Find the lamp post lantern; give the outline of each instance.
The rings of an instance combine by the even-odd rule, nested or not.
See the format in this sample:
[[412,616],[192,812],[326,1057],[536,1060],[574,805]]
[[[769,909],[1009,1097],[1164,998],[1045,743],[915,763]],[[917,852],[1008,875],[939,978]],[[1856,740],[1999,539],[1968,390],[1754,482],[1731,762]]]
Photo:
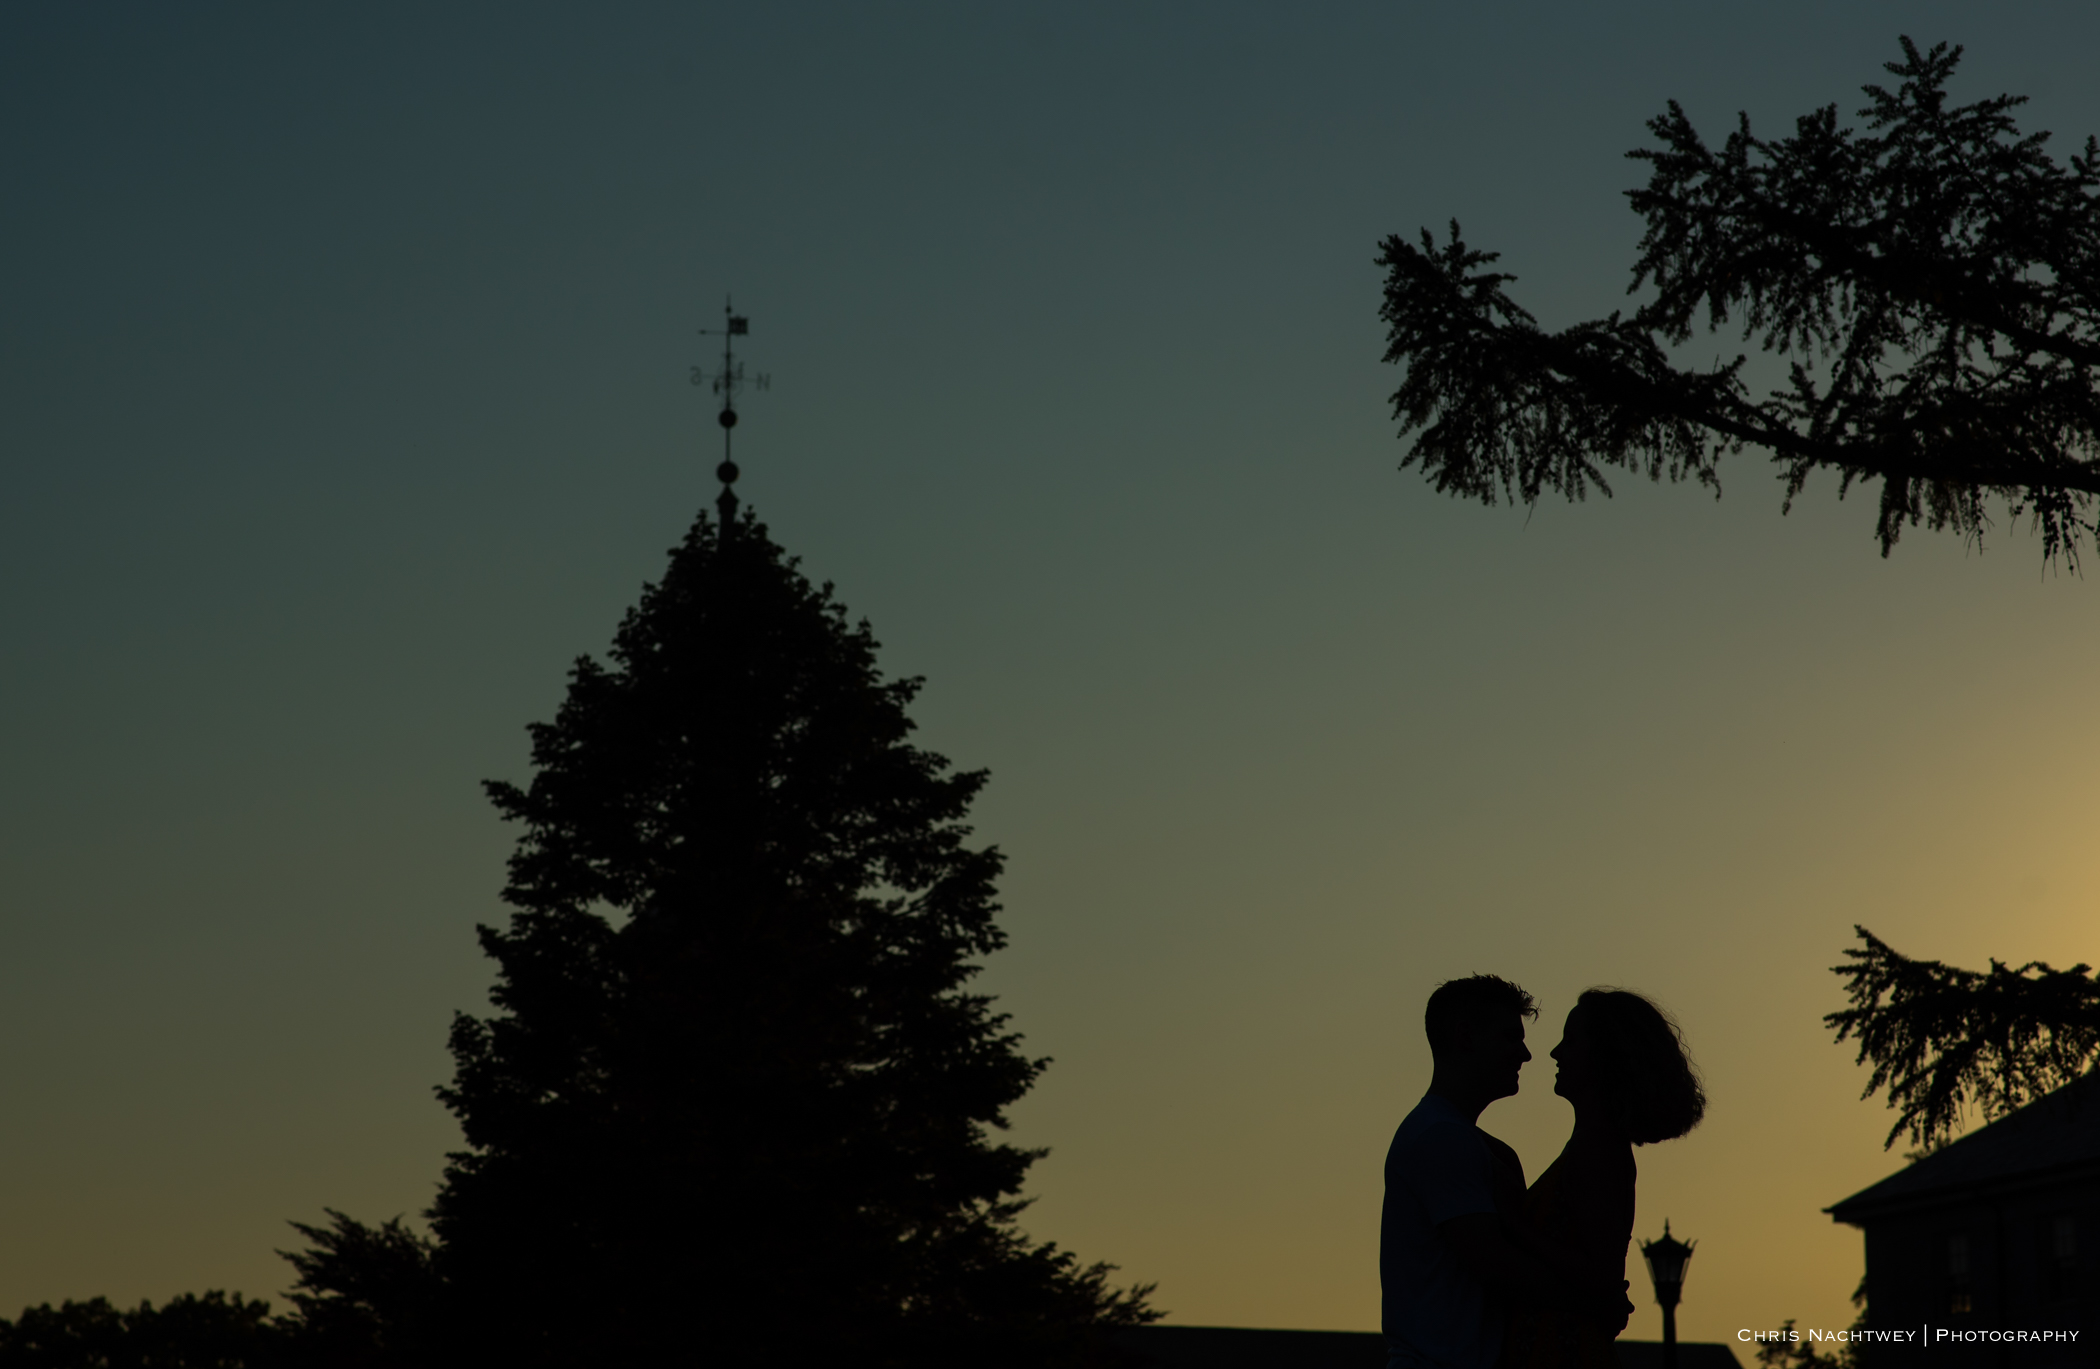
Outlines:
[[1663,1369],[1677,1369],[1675,1310],[1680,1298],[1687,1266],[1696,1242],[1682,1242],[1672,1238],[1666,1218],[1664,1237],[1655,1241],[1641,1241],[1641,1248],[1663,1316]]

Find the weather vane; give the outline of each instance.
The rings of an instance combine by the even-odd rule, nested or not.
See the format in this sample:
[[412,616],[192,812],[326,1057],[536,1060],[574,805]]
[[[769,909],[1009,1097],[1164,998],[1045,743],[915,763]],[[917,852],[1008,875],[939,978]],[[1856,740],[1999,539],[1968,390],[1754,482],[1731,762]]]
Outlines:
[[699,366],[691,367],[690,383],[695,386],[710,384],[713,392],[722,396],[723,405],[717,417],[724,439],[724,457],[716,471],[724,486],[717,500],[723,536],[728,535],[739,503],[732,488],[740,472],[731,458],[731,435],[738,421],[736,398],[747,386],[760,392],[770,389],[770,376],[761,372],[747,379],[744,366],[734,358],[734,338],[749,334],[749,319],[734,313],[729,298],[725,295],[725,328],[721,330],[698,330],[702,336],[723,336],[724,346],[721,371],[710,375]]

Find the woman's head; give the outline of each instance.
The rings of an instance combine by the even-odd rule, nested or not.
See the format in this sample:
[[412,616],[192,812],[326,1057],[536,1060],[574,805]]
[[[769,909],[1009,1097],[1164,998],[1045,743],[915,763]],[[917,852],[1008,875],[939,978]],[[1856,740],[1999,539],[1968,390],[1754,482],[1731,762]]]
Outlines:
[[1620,989],[1594,988],[1583,992],[1570,1016],[1562,1044],[1553,1051],[1562,1071],[1555,1090],[1581,1105],[1586,1095],[1603,1109],[1614,1130],[1640,1145],[1682,1136],[1702,1120],[1705,1096],[1674,1022],[1644,996]]

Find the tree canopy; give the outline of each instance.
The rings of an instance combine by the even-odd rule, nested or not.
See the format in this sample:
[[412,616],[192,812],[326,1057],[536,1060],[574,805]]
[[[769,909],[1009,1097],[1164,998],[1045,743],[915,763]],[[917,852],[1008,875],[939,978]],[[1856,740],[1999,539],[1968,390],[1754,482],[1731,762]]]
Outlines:
[[[1648,125],[1657,143],[1626,154],[1650,166],[1649,183],[1626,194],[1646,224],[1628,293],[1653,296],[1630,311],[1547,332],[1503,288],[1516,277],[1490,268],[1499,256],[1467,245],[1454,218],[1443,246],[1424,228],[1417,245],[1396,234],[1383,243],[1388,360],[1407,369],[1392,400],[1402,435],[1418,432],[1402,467],[1419,466],[1438,490],[1483,501],[1535,502],[1547,490],[1578,501],[1616,469],[1718,487],[1721,456],[1753,446],[1769,453],[1784,481],[1787,507],[1816,471],[1835,473],[1841,495],[1857,482],[1880,481],[1878,536],[1885,556],[1908,525],[1951,530],[1980,543],[1994,499],[2034,522],[2046,557],[2076,560],[2082,536],[2100,537],[2092,512],[2100,484],[2100,145],[2092,137],[2062,165],[2044,151],[2048,132],[2021,133],[2011,114],[2026,98],[2007,95],[1952,107],[1945,90],[1963,51],[1941,43],[1922,53],[1906,36],[1895,89],[1866,85],[1865,130],[1840,125],[1834,103],[1796,120],[1792,136],[1773,141],[1754,136],[1746,114],[1718,149],[1708,146],[1676,101]],[[1691,339],[1701,322],[1714,332],[1733,325],[1791,363],[1787,383],[1759,399],[1744,382],[1745,355],[1701,369],[1679,366],[1670,349]]]
[[1994,959],[1986,972],[1906,957],[1858,926],[1859,946],[1845,950],[1846,962],[1833,969],[1845,982],[1851,1007],[1825,1016],[1839,1043],[1856,1038],[1859,1062],[1873,1065],[1864,1098],[1886,1088],[1889,1106],[1899,1113],[1885,1144],[1904,1134],[1928,1148],[1945,1140],[1963,1120],[1964,1109],[1974,1105],[1986,1119],[1998,1117],[2081,1076],[2100,1054],[2100,984],[2083,962],[2062,971],[2038,960],[2014,968]]
[[126,1311],[100,1297],[27,1308],[14,1321],[0,1320],[0,1369],[276,1369],[280,1366],[318,1366],[298,1353],[295,1327],[269,1317],[269,1303],[213,1289],[202,1295],[182,1294],[157,1309],[149,1299]]
[[439,1094],[466,1132],[431,1213],[449,1326],[442,1362],[526,1366],[610,1363],[1049,1363],[1084,1352],[1095,1327],[1150,1321],[1143,1290],[1111,1291],[1106,1274],[1016,1230],[1023,1178],[1040,1153],[994,1139],[1046,1062],[1025,1056],[988,998],[965,987],[1004,938],[995,921],[999,853],[969,844],[966,811],[986,780],[910,743],[916,679],[884,680],[868,625],[850,626],[829,587],[813,587],[749,514],[727,529],[703,516],[620,626],[607,660],[578,659],[555,721],[532,726],[532,782],[486,786],[499,812],[523,828],[502,897],[514,908],[507,927],[480,931],[497,969],[493,1017],[455,1020],[455,1080]]

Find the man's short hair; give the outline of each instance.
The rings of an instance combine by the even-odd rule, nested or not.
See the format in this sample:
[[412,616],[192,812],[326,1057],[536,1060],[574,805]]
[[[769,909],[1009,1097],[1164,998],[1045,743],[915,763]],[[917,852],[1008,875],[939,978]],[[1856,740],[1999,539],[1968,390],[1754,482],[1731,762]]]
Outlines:
[[1479,974],[1443,982],[1432,992],[1425,1010],[1425,1031],[1434,1054],[1457,1045],[1460,1037],[1479,1023],[1505,1017],[1536,1018],[1539,1012],[1532,996],[1516,984],[1493,975]]

